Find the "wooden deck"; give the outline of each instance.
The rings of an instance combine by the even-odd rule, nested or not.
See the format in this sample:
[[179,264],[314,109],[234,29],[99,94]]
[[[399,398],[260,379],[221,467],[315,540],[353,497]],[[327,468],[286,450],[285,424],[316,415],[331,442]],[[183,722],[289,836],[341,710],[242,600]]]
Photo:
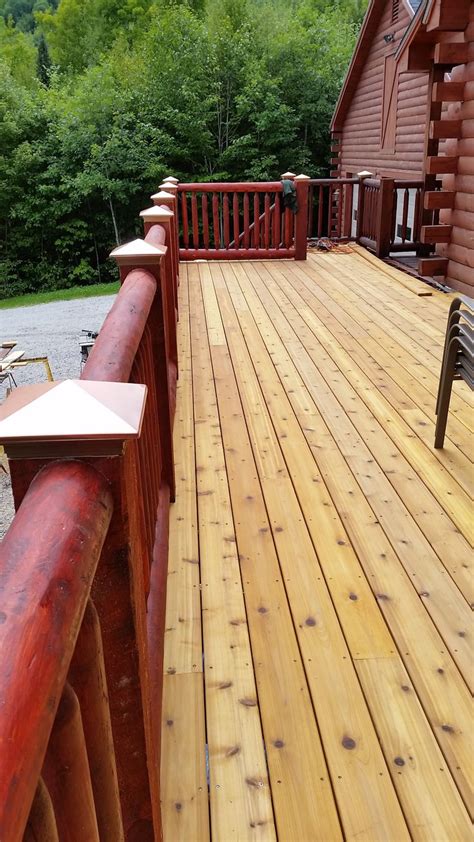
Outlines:
[[434,407],[449,296],[420,297],[411,278],[355,253],[310,255],[307,262],[197,263],[181,267],[179,343],[180,369],[175,434],[177,501],[172,508],[164,671],[162,798],[165,842],[248,840],[430,840],[471,840],[470,816],[473,797],[471,606],[474,600],[469,541],[472,537],[470,392],[463,382],[455,385],[444,451],[433,451]]

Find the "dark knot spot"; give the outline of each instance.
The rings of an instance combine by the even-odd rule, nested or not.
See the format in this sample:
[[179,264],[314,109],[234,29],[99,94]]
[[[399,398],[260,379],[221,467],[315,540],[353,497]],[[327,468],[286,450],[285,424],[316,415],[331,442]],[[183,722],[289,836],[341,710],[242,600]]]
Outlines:
[[305,625],[312,627],[316,626],[316,619],[311,616],[305,620]]
[[356,747],[356,743],[355,740],[347,736],[344,736],[342,740],[342,744],[345,749],[350,750],[354,749]]
[[279,533],[283,532],[283,528],[281,526],[277,526],[274,531],[277,533]]
[[171,675],[177,674],[176,673],[176,669],[172,667],[170,667],[167,669],[167,673]]
[[401,687],[402,691],[406,692],[410,692],[410,687],[407,685],[402,685]]
[[180,802],[176,802],[175,804],[175,808],[177,812],[180,812],[182,809],[182,804]]
[[438,674],[444,674],[444,669],[442,668],[438,668],[437,670]]
[[234,756],[240,752],[240,746],[237,745],[230,748],[226,751],[226,757],[230,757]]
[[233,683],[232,681],[224,681],[226,682],[221,682],[218,687],[218,689],[227,689],[231,687]]
[[279,749],[284,747],[285,744],[283,740],[279,739],[278,739],[273,742],[274,747]]
[[175,722],[171,719],[169,719],[166,721],[166,725],[169,727],[171,727],[174,723]]
[[268,613],[268,609],[263,606],[261,606],[258,608],[258,612],[262,614],[264,614]]
[[458,636],[462,638],[466,637],[466,632],[464,631],[459,631],[458,634]]
[[401,757],[397,757],[393,760],[396,765],[401,767],[405,765],[405,761]]
[[239,702],[243,705],[248,707],[252,707],[257,705],[257,701],[254,699],[248,698],[247,697],[239,699]]
[[387,601],[389,600],[389,596],[383,593],[378,593],[380,594],[376,594],[376,599],[383,601]]
[[251,501],[255,498],[252,497],[254,496],[248,495],[246,496],[246,500]]
[[251,787],[255,788],[259,788],[263,787],[263,782],[262,780],[257,778],[247,777],[245,780],[247,784]]
[[451,725],[447,724],[443,724],[442,726],[442,730],[445,732],[450,733],[454,733],[455,730]]
[[349,595],[350,600],[355,601],[359,600],[358,599],[358,596],[354,593],[351,592]]
[[229,621],[231,625],[236,626],[238,626],[244,622],[244,621],[239,619],[236,619]]
[[430,596],[429,592],[425,591],[421,591],[423,592],[420,592],[420,596],[423,597],[428,597]]

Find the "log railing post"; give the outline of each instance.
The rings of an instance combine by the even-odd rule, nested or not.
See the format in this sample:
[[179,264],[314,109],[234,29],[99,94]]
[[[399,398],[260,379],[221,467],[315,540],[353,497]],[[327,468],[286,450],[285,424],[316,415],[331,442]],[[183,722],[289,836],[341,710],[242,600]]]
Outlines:
[[[172,500],[174,500],[175,490],[173,444],[172,434],[175,396],[175,382],[176,370],[173,372],[169,364],[172,357],[171,349],[173,343],[169,333],[175,329],[175,321],[173,313],[172,325],[169,324],[170,310],[167,284],[165,274],[165,267],[161,265],[161,260],[166,254],[166,246],[137,239],[114,250],[111,254],[119,266],[122,282],[133,273],[139,283],[139,271],[144,270],[155,278],[160,294],[155,295],[149,317],[155,378],[156,392],[158,399],[158,424],[165,481],[169,484]],[[154,228],[159,229],[157,224]]]
[[307,253],[308,200],[308,194],[310,177],[303,174],[294,177],[297,202],[298,207],[295,222],[295,260],[306,260]]
[[170,182],[166,182],[160,187],[159,191],[151,196],[154,205],[159,206],[167,206],[173,213],[173,219],[171,225],[172,235],[170,245],[177,277],[179,278],[179,239],[178,216],[178,189],[177,185]]
[[362,171],[357,174],[359,181],[358,197],[357,212],[356,241],[360,243],[360,237],[364,235],[363,225],[364,221],[363,219],[364,215],[365,193],[365,180],[372,177],[372,173],[368,171]]
[[394,179],[388,178],[381,178],[378,196],[376,234],[376,255],[381,258],[389,255],[390,251],[392,228],[394,201],[396,201],[396,192],[394,189]]
[[166,282],[170,284],[176,313],[178,316],[178,279],[176,271],[175,249],[172,247],[175,243],[174,234],[174,212],[168,207],[155,205],[139,212],[144,224],[145,241],[153,225],[161,225],[165,230],[165,243],[168,247],[165,259]]

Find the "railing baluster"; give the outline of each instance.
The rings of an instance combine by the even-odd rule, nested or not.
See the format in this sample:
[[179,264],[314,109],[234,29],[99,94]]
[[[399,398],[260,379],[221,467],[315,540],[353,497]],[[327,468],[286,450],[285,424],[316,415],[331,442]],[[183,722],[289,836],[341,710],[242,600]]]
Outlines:
[[[25,831],[23,837],[23,842],[60,842],[52,802],[48,791],[44,781],[40,778],[38,784]],[[116,838],[120,840],[120,835]]]
[[66,839],[72,842],[100,842],[88,760],[78,700],[70,685],[66,684],[64,688],[51,734],[43,767],[43,778],[50,794],[54,809],[60,839]]
[[269,250],[270,244],[270,238],[271,234],[270,223],[270,195],[266,191],[264,201],[264,248]]
[[260,248],[260,194],[256,192],[254,195],[254,244],[255,248]]
[[333,224],[333,210],[334,212],[333,203],[333,189],[330,185],[329,190],[328,206],[327,217],[327,236],[330,238],[332,234]]
[[187,195],[184,191],[181,194],[181,216],[183,228],[183,244],[185,249],[189,249],[189,227],[188,218],[187,199]]
[[273,232],[273,247],[279,250],[281,242],[281,217],[280,198],[280,194],[275,194],[274,199],[273,222],[272,226]]
[[341,239],[342,235],[342,225],[343,203],[343,195],[342,186],[339,189],[335,191],[336,201],[337,216],[336,237],[337,239]]
[[234,192],[233,197],[233,228],[234,246],[237,250],[239,248],[240,234],[239,206],[239,196],[237,192]]
[[409,200],[409,190],[405,188],[404,193],[403,205],[402,222],[402,241],[405,243],[407,240],[407,224],[408,220]]
[[313,234],[313,228],[314,206],[314,187],[310,183],[308,194],[308,224],[307,235],[308,239],[312,238]]
[[199,222],[198,211],[197,194],[193,193],[191,197],[192,225],[193,241],[194,248],[199,249]]
[[208,249],[210,245],[209,230],[208,207],[208,199],[207,194],[203,193],[202,198],[202,208],[203,230],[203,239],[205,248]]
[[79,702],[91,777],[98,826],[101,842],[121,842],[124,838],[114,749],[101,633],[98,615],[93,603],[89,599],[83,619],[69,673],[69,680],[77,697]]
[[212,196],[213,229],[214,237],[214,244],[216,249],[220,249],[221,243],[221,237],[219,217],[219,201],[218,194],[214,193]]
[[320,185],[319,190],[319,197],[318,202],[319,200],[318,211],[318,218],[317,239],[321,238],[323,234],[323,223],[324,201],[324,189],[322,185]]
[[225,249],[229,249],[230,239],[230,230],[229,207],[229,197],[228,193],[224,193],[223,202],[223,217],[224,239],[224,245]]
[[250,224],[249,201],[249,194],[244,192],[243,201],[243,215],[244,235],[243,240],[244,248],[248,249],[250,245],[250,234],[249,230]]

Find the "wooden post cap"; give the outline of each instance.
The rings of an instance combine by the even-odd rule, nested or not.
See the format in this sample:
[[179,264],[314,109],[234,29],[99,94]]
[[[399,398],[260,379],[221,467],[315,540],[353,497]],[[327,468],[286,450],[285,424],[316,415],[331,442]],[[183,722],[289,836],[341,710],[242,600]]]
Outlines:
[[178,184],[180,180],[175,177],[171,176],[168,176],[163,179],[164,184],[165,183],[169,182],[167,183]]
[[142,265],[155,265],[166,254],[167,246],[154,246],[142,239],[138,238],[113,250],[110,254],[116,261],[119,266],[132,266],[136,264]]
[[306,181],[310,180],[310,176],[304,174],[300,174],[296,176],[295,175],[294,181]]
[[173,194],[174,196],[177,192],[178,188],[176,184],[169,182],[165,182],[160,185],[159,189]]
[[295,178],[295,174],[289,171],[282,174],[281,177],[282,180],[286,180]]
[[369,171],[365,171],[365,170],[358,173],[357,172],[357,176],[359,179],[363,179],[373,177],[373,173]]
[[164,190],[160,190],[160,191],[156,193],[151,196],[152,201],[156,204],[162,204],[160,203],[169,204],[171,201],[174,202],[176,197],[173,193]]
[[140,217],[146,221],[153,222],[168,222],[174,215],[172,211],[166,206],[160,206],[154,205],[150,207],[145,209],[140,212]]
[[[117,452],[117,443],[121,445],[126,440],[140,437],[146,399],[147,387],[141,384],[78,380],[66,380],[25,386],[14,389],[0,409],[0,440],[9,456],[14,458],[59,455],[87,455]],[[110,442],[115,443],[115,447],[110,448]]]

